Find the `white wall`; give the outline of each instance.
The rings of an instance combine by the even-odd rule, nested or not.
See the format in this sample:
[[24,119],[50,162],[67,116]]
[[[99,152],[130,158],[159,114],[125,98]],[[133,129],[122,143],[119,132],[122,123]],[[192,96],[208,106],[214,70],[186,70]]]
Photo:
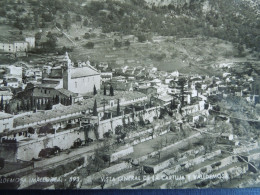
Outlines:
[[13,127],[13,118],[8,118],[6,119],[1,119],[0,122],[0,133],[1,133],[5,130],[11,130]]
[[83,140],[84,138],[84,132],[79,132],[75,131],[71,132],[69,130],[64,132],[63,132],[52,135],[47,136],[42,139],[34,140],[30,142],[20,143],[19,144],[17,151],[17,159],[28,161],[32,159],[33,158],[38,158],[38,155],[41,150],[45,148],[51,148],[55,146],[57,146],[61,148],[62,149],[66,149],[70,148],[73,144],[75,140],[79,138]]
[[91,92],[93,92],[94,86],[95,85],[97,90],[100,90],[100,75],[96,75],[94,76],[93,76],[82,78],[71,79],[69,83],[68,84],[68,90],[72,91],[72,92],[81,94]]

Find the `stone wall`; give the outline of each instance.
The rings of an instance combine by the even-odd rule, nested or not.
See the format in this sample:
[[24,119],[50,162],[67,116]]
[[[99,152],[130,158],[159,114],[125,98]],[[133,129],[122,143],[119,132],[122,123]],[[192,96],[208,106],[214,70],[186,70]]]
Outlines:
[[128,147],[124,149],[118,149],[120,150],[116,152],[111,154],[110,157],[110,162],[114,162],[114,161],[118,160],[118,159],[128,155],[134,152],[132,145],[131,147]]
[[115,128],[119,125],[123,125],[123,118],[125,118],[125,123],[128,124],[128,122],[139,121],[139,116],[142,116],[144,120],[149,120],[151,123],[154,119],[154,117],[158,115],[159,116],[160,114],[159,107],[157,112],[156,113],[156,108],[151,108],[143,111],[134,112],[136,113],[134,114],[129,114],[122,116],[115,117],[107,120],[101,121],[100,120],[98,130],[99,134],[99,138],[103,138],[103,134],[109,131],[109,130],[113,131],[114,134],[115,132]]
[[74,145],[73,144],[76,139],[81,138],[79,139],[84,139],[84,132],[78,131],[73,131],[70,130],[62,132],[52,135],[54,134],[48,135],[42,138],[38,138],[38,140],[27,141],[23,143],[19,143],[17,150],[17,159],[28,161],[32,159],[33,158],[38,158],[38,156],[41,150],[45,148],[51,148],[55,146],[57,146],[64,150],[69,148]]

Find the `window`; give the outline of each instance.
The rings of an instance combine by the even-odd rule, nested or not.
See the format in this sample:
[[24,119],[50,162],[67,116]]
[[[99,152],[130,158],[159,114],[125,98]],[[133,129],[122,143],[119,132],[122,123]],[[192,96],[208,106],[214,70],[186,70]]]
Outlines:
[[46,88],[44,91],[45,95],[47,92]]
[[75,88],[77,88],[77,82],[75,82]]

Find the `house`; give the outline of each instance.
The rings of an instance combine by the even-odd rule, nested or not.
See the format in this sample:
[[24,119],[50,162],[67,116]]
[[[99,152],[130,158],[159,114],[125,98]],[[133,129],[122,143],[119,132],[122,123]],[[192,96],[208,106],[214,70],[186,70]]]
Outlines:
[[[19,37],[13,37],[7,38],[1,37],[0,40],[0,50],[4,51],[2,52],[12,53],[21,52],[25,52],[29,51],[34,48],[35,48],[35,37],[26,37],[25,39],[21,37],[17,36]],[[25,40],[22,40],[23,39]]]
[[14,76],[18,76],[18,77],[22,78],[22,67],[19,67],[12,65],[7,67],[9,70],[9,74]]
[[188,121],[192,123],[202,123],[206,122],[207,118],[205,117],[207,116],[204,111],[197,111],[199,112],[192,113],[188,115]]
[[157,86],[155,85],[159,86],[163,83],[162,82],[160,79],[155,79],[151,81],[150,80],[151,86]]
[[175,78],[179,77],[179,75],[180,75],[178,71],[173,71],[175,72],[170,73],[171,76]]
[[4,81],[5,85],[5,86],[14,88],[18,88],[19,86],[19,82],[17,78],[9,78]]
[[131,82],[127,83],[129,82],[111,82],[112,86],[113,86],[114,90],[125,91],[133,91],[133,83]]
[[9,114],[2,112],[0,112],[0,133],[5,132],[3,131],[8,131],[13,129],[13,116]]
[[158,104],[162,106],[166,106],[170,104],[171,104],[171,102],[173,99],[174,98],[170,95],[163,95],[156,97],[152,97],[152,99],[158,103]]
[[141,86],[137,88],[137,92],[138,91],[147,95],[153,95],[157,94],[157,89],[155,87],[149,86]]
[[59,101],[64,104],[66,105],[69,104],[76,102],[80,96],[68,90],[61,88],[57,88],[57,85],[53,84],[28,84],[24,91],[19,93],[18,92],[18,97],[22,98],[25,97],[32,97],[35,102],[38,103],[43,104],[47,104],[47,102],[51,100],[51,101],[57,96],[59,97]]
[[113,73],[111,72],[101,72],[101,80],[102,84],[104,82],[110,81],[113,77]]

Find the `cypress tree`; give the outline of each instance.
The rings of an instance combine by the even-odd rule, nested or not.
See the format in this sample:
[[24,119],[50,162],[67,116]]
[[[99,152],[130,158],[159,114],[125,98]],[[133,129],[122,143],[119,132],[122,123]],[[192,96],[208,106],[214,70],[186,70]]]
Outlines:
[[20,107],[18,102],[17,104],[17,112],[21,111],[20,110]]
[[59,104],[60,103],[60,99],[58,95],[56,95],[55,100],[55,104]]
[[120,105],[119,100],[118,98],[117,109],[117,116],[121,115],[120,114]]
[[69,104],[72,105],[73,101],[72,96],[70,94],[69,100]]
[[34,101],[33,96],[30,96],[30,109],[32,110],[34,106]]
[[51,110],[52,108],[52,101],[50,100],[49,99],[46,105],[46,110]]
[[24,111],[26,109],[24,99],[21,100],[20,110]]
[[93,109],[93,116],[97,116],[98,115],[97,108],[97,103],[95,98]]
[[106,84],[104,87],[104,95],[106,95]]
[[27,111],[30,111],[31,107],[29,106],[31,105],[29,100],[27,100],[27,101],[26,105],[27,103],[26,107]]
[[40,105],[41,107],[39,100],[37,104],[37,109],[40,109]]
[[3,95],[1,97],[1,106],[0,104],[1,108],[0,109],[3,110],[4,110],[4,106]]
[[5,106],[5,112],[8,113],[10,112],[10,105],[6,103]]
[[93,95],[96,95],[97,93],[96,86],[94,84]]
[[110,96],[114,96],[114,90],[111,84],[110,89]]

